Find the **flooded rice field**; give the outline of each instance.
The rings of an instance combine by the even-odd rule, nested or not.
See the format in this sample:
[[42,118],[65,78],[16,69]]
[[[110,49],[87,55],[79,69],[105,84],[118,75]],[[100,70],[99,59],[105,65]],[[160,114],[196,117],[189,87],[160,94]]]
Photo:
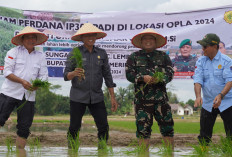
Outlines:
[[[0,156],[15,157],[15,156],[22,157],[29,156],[27,157],[32,157],[36,156],[37,157],[67,157],[82,156],[86,156],[90,157],[95,156],[104,157],[108,156],[115,157],[133,157],[137,156],[141,157],[145,156],[148,157],[162,157],[165,155],[161,152],[160,152],[159,148],[151,148],[149,154],[143,154],[137,155],[136,153],[132,153],[134,148],[117,147],[113,147],[111,151],[107,153],[105,152],[101,152],[97,150],[97,147],[80,147],[79,151],[77,152],[72,151],[64,147],[42,147],[38,149],[37,148],[31,149],[28,145],[25,149],[25,151],[16,152],[15,148],[15,146],[11,152],[8,152],[6,146],[0,146]],[[178,157],[181,156],[189,156],[193,155],[193,149],[189,148],[176,148],[172,156]]]

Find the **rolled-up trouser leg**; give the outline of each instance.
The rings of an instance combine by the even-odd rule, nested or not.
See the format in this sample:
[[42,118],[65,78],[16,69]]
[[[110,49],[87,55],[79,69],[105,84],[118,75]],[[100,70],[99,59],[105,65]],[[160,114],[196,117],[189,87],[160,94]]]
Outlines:
[[[35,102],[27,101],[22,108],[18,109],[17,112],[17,124],[16,128],[18,129],[17,131],[17,135],[20,137],[22,137],[26,139],[27,139],[30,133],[30,128],[32,124],[35,110],[34,107]],[[24,104],[24,99],[19,105],[17,105],[18,108],[23,102]]]

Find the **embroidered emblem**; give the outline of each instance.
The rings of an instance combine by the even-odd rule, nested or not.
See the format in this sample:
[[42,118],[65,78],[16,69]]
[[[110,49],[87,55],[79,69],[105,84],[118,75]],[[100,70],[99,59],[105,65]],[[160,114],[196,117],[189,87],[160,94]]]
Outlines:
[[218,69],[222,69],[222,65],[218,65]]

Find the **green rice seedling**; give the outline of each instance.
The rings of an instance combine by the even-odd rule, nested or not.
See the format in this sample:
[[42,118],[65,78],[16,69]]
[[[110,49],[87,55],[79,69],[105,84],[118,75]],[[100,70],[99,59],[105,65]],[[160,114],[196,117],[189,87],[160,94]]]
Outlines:
[[49,88],[51,85],[52,84],[47,81],[44,81],[40,79],[36,79],[31,81],[32,83],[32,87],[38,87],[45,88]]
[[31,152],[35,152],[36,149],[38,153],[39,152],[41,151],[41,147],[40,140],[38,137],[36,137],[34,138],[29,141],[28,141],[30,149]]
[[79,132],[78,132],[75,139],[74,139],[70,133],[68,133],[68,148],[72,150],[73,153],[78,153],[80,145],[79,136]]
[[106,138],[102,139],[101,138],[98,142],[98,153],[103,154],[101,155],[105,155],[108,154],[106,155],[110,154],[108,153],[113,154],[113,150],[112,146],[107,144]]
[[132,155],[132,154],[141,156],[142,154],[142,156],[145,155],[149,154],[149,146],[148,148],[144,142],[141,142],[141,144],[138,144],[138,141],[134,141],[127,147],[134,147],[134,149],[132,150],[128,150],[124,152],[124,153],[128,155]]
[[204,139],[201,143],[200,141],[198,145],[192,145],[192,146],[194,149],[193,153],[198,156],[205,157],[203,156],[208,156],[209,154],[209,146],[206,142]]
[[[44,81],[40,79],[34,79],[36,80],[31,80],[32,88],[37,88],[35,87],[42,88],[49,88],[51,85],[52,84],[47,81]],[[19,106],[16,110],[20,110],[27,102],[29,100],[26,100],[25,99],[24,103]],[[29,91],[29,95],[28,99],[29,99],[30,95],[31,95],[32,91]]]
[[[157,79],[157,80],[156,84],[157,83],[163,82],[164,78],[164,76],[165,76],[163,72],[157,72],[159,71],[155,72],[152,76],[153,78]],[[135,95],[139,93],[141,90],[143,93],[143,89],[149,84],[147,82],[143,87],[139,88],[141,89],[139,90],[135,93]]]
[[170,144],[167,145],[164,141],[165,140],[162,140],[162,144],[159,148],[159,153],[160,153],[165,156],[172,156],[173,154],[173,152],[172,145]]
[[[73,57],[72,55],[71,59],[74,59],[76,63],[76,67],[78,68],[82,68],[83,70],[83,62],[82,55],[79,49],[79,47],[78,49],[77,47],[73,49]],[[82,81],[80,80],[85,79],[84,70],[83,73],[81,77],[80,76],[79,81]]]
[[7,137],[5,141],[5,143],[7,147],[8,152],[13,152],[14,151],[13,148],[13,139],[11,137]]
[[221,136],[220,138],[220,142],[217,144],[212,144],[211,149],[213,153],[218,155],[225,156],[232,156],[232,143],[231,138],[229,138]]

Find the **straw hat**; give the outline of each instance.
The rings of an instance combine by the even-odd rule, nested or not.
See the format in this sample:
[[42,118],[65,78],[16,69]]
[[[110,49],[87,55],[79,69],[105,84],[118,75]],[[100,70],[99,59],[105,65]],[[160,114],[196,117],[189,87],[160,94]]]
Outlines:
[[26,34],[35,34],[37,37],[36,45],[39,45],[47,41],[48,37],[44,34],[37,30],[29,26],[26,27],[15,36],[14,36],[11,41],[14,45],[18,46],[16,45],[23,45],[22,40],[22,36]]
[[151,35],[155,37],[156,39],[156,48],[159,48],[163,46],[167,43],[167,41],[165,37],[159,34],[152,29],[150,28],[147,29],[136,35],[132,38],[132,43],[135,47],[140,48],[141,48],[141,40],[144,35]]
[[97,35],[97,39],[104,38],[107,34],[105,33],[101,30],[97,28],[97,27],[90,23],[85,23],[71,38],[72,40],[77,41],[81,41],[81,35],[86,34],[91,34],[96,33]]

